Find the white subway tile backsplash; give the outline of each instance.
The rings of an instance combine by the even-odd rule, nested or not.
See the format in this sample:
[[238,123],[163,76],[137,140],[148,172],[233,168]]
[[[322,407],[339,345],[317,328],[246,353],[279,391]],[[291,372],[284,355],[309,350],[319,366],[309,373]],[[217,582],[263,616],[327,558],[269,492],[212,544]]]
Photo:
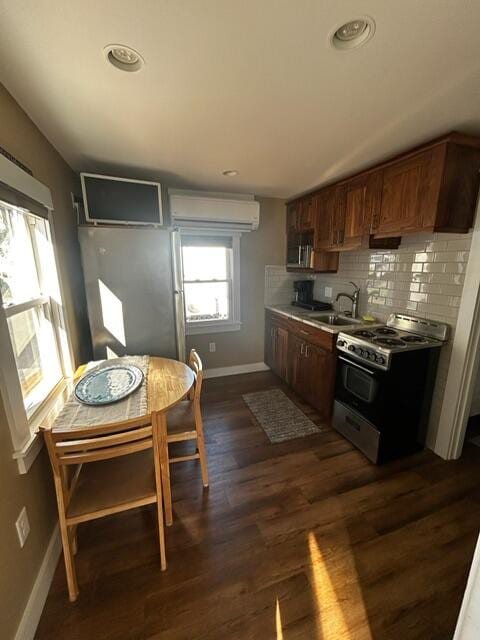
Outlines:
[[300,278],[299,274],[287,272],[284,265],[266,265],[265,270],[265,282],[264,299],[265,305],[286,304],[290,303],[293,298],[293,282]]

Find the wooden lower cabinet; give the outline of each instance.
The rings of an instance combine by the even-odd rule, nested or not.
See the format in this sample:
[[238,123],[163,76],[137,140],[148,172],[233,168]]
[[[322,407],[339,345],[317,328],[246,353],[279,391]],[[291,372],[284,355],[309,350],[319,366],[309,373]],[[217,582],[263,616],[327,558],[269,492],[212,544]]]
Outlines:
[[290,333],[289,338],[289,369],[290,375],[289,382],[294,391],[311,405],[316,408],[320,415],[326,419],[331,416],[334,388],[335,354],[301,339]]
[[265,340],[265,362],[278,376],[285,380],[287,379],[288,363],[288,330],[273,318],[270,318],[270,321],[266,323]]
[[326,334],[320,329],[315,329],[309,326],[308,333],[301,328],[301,323],[294,321],[279,320],[273,313],[267,312],[265,336],[265,362],[277,375],[290,385],[297,394],[316,409],[322,418],[327,419],[331,417],[333,403],[336,357],[334,342],[332,334]]

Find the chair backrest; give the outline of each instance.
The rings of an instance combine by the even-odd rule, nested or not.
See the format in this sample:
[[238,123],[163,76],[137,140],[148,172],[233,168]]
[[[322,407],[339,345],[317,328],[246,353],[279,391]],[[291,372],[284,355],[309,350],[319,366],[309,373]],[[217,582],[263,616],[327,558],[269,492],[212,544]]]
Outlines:
[[45,438],[51,462],[54,472],[59,473],[62,466],[67,465],[75,465],[118,457],[130,454],[153,447],[152,419],[150,415],[139,419],[133,419],[119,423],[115,423],[92,427],[77,427],[70,429],[57,430],[48,428],[42,428]]
[[200,403],[201,390],[203,379],[203,367],[202,362],[198,354],[195,349],[190,350],[189,363],[190,368],[194,371],[195,375],[194,391],[193,398],[194,402]]

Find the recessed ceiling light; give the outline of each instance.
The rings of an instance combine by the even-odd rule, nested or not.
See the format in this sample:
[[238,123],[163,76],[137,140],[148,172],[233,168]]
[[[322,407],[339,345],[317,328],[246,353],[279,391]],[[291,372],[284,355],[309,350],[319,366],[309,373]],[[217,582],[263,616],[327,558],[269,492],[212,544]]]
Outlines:
[[107,45],[104,50],[107,60],[114,66],[122,71],[133,72],[139,71],[144,66],[144,60],[138,52],[127,46],[118,44]]
[[222,170],[222,175],[229,177],[233,177],[238,175],[239,174],[238,170],[224,170],[223,172]]
[[335,48],[341,50],[347,50],[352,49],[367,43],[373,36],[375,32],[375,22],[370,16],[364,16],[344,23],[333,30],[330,36],[331,45]]

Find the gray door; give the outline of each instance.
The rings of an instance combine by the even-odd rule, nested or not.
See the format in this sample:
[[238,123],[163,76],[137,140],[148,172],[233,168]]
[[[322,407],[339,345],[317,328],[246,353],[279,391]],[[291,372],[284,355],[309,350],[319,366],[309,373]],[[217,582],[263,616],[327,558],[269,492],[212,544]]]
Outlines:
[[174,303],[172,263],[172,244],[171,233],[165,230],[94,227],[81,227],[79,231],[90,324],[95,359],[125,355],[145,354],[177,358],[177,336]]

